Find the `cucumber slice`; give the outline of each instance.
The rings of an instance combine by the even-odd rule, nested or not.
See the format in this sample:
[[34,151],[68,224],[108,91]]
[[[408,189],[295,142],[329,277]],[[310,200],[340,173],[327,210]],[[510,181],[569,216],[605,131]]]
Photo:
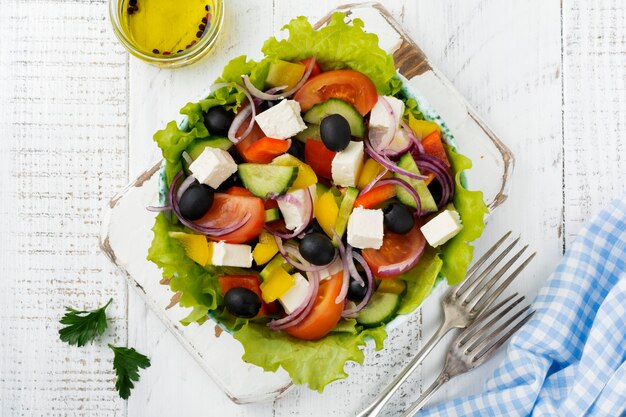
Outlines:
[[343,199],[340,206],[338,216],[335,225],[335,230],[337,234],[341,239],[346,230],[349,217],[352,212],[355,201],[359,193],[359,189],[352,187],[348,187],[345,192]]
[[362,138],[365,133],[365,126],[361,114],[350,104],[342,100],[334,98],[331,98],[322,103],[314,105],[310,110],[306,112],[303,118],[306,122],[319,125],[324,117],[334,114],[339,114],[345,118],[349,123],[352,136]]
[[390,322],[395,316],[397,311],[400,306],[400,295],[389,293],[375,292],[367,306],[359,313],[356,319],[358,323],[366,327],[375,327]]
[[266,198],[269,193],[281,194],[285,193],[295,180],[298,173],[298,167],[269,165],[263,164],[243,163],[238,166],[238,174],[246,188],[257,197]]
[[[420,198],[421,202],[422,213],[434,212],[438,210],[437,205],[428,188],[423,180],[417,180],[400,174],[394,173],[394,176],[404,180],[414,187]],[[399,159],[398,166],[403,169],[420,175],[420,172],[411,154],[407,152]],[[397,187],[397,197],[399,201],[408,206],[416,208],[415,202],[408,192],[400,187]]]
[[186,151],[190,156],[194,160],[203,152],[206,147],[209,147],[221,149],[227,151],[231,148],[233,144],[229,139],[221,137],[212,137],[210,138],[192,142],[186,149]]
[[263,281],[269,277],[277,268],[282,267],[286,272],[290,273],[293,271],[294,267],[285,260],[281,254],[277,254],[263,269],[260,273],[261,279]]
[[314,124],[310,124],[306,129],[296,134],[295,138],[302,142],[306,142],[308,140],[321,140],[320,129],[319,125]]
[[273,209],[269,209],[265,210],[265,222],[271,222],[279,219],[280,217],[280,212],[278,208],[271,208]]

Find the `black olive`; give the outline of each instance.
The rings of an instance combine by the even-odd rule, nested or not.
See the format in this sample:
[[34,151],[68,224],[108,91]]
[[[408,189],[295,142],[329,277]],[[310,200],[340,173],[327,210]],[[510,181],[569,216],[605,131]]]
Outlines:
[[443,193],[443,192],[441,184],[437,179],[434,180],[429,183],[428,188],[434,200],[438,205],[440,201]]
[[304,153],[304,143],[296,139],[292,139],[290,148],[289,148],[287,152],[302,161],[304,161],[305,158]]
[[320,135],[323,142],[327,148],[335,152],[339,152],[343,150],[348,146],[351,139],[351,135],[350,126],[347,120],[342,116],[338,114],[333,114],[322,119],[320,126]]
[[262,305],[260,297],[254,292],[246,288],[236,287],[227,291],[224,297],[224,305],[229,312],[235,316],[243,318],[252,318],[257,315]]
[[243,184],[237,172],[235,172],[229,177],[219,186],[217,190],[218,192],[222,192],[227,190],[234,186],[244,187],[243,186]]
[[299,250],[304,259],[315,265],[325,265],[331,262],[335,256],[335,248],[332,243],[332,242],[327,236],[320,233],[312,233],[304,236],[300,242],[299,246]]
[[197,220],[204,216],[211,207],[213,203],[214,195],[213,189],[204,184],[192,184],[182,195],[179,202],[179,206],[182,216],[189,220]]
[[399,234],[406,234],[412,229],[415,223],[415,220],[410,210],[405,206],[401,204],[393,203],[384,208],[384,225],[391,232]]
[[204,122],[205,126],[209,131],[211,135],[226,136],[234,118],[234,114],[220,106],[216,106],[208,110],[204,117]]
[[269,109],[275,106],[281,102],[283,100],[272,100],[270,101],[262,101],[259,107],[261,111],[261,112]]
[[315,220],[314,218],[305,231],[305,234],[319,233],[323,234],[325,233],[324,231],[316,219]]
[[361,274],[361,277],[366,285],[361,286],[361,284],[352,278],[350,279],[347,296],[348,299],[357,303],[363,300],[367,292],[368,288],[368,284],[367,277],[363,277]]

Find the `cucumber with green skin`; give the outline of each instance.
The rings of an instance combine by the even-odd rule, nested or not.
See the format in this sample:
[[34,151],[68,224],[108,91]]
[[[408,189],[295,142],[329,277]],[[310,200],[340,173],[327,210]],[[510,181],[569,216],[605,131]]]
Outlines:
[[308,140],[321,140],[320,128],[319,125],[313,124],[309,124],[306,129],[296,134],[295,138],[300,141],[304,143]]
[[[411,178],[400,174],[394,173],[394,177],[402,179],[411,185],[416,191],[420,198],[421,206],[421,212],[423,213],[436,212],[438,209],[437,205],[428,188],[424,181]],[[421,174],[413,157],[410,153],[406,152],[400,159],[398,163],[398,167],[410,172],[417,174]],[[414,200],[408,192],[400,187],[397,187],[397,197],[400,202],[411,207],[416,208],[416,204]]]
[[390,321],[395,317],[400,305],[400,296],[397,294],[389,293],[375,292],[366,307],[358,313],[356,319],[358,323],[365,327],[377,327]]
[[269,209],[265,210],[265,221],[266,223],[274,221],[280,219],[280,212],[278,208],[271,208],[273,209]]
[[243,163],[238,166],[238,174],[244,185],[252,194],[258,197],[265,198],[272,194],[284,194],[294,182],[298,173],[298,167],[248,163]]
[[315,105],[305,113],[303,120],[316,125],[320,125],[322,120],[326,117],[334,114],[338,114],[345,118],[350,126],[351,135],[355,137],[362,138],[365,133],[365,126],[362,115],[350,104],[342,100],[334,98],[331,98],[321,103]]
[[269,277],[277,268],[282,267],[286,272],[290,273],[293,271],[294,267],[287,262],[281,254],[277,254],[270,262],[266,264],[266,265],[260,273],[261,280],[263,281]]
[[[228,139],[223,137],[211,137],[203,139],[194,141],[184,150],[190,157],[193,160],[197,159],[204,150],[208,147],[215,148],[227,151],[233,146],[232,142]],[[185,173],[190,174],[189,169],[189,165],[186,159],[182,157],[182,162]]]
[[359,191],[357,188],[352,187],[348,187],[345,192],[339,208],[339,213],[335,225],[335,230],[337,234],[341,239],[346,230],[349,217],[352,212],[355,200],[358,197]]

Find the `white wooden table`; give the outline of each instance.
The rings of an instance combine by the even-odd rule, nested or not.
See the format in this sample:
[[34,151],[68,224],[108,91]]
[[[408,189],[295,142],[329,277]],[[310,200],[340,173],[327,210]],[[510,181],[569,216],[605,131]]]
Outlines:
[[[393,333],[384,352],[368,352],[364,367],[349,366],[350,379],[330,385],[322,396],[298,387],[274,403],[238,406],[230,402],[187,354],[100,253],[97,242],[101,213],[109,198],[159,157],[151,133],[175,117],[179,108],[207,88],[229,58],[245,52],[258,53],[264,39],[273,34],[292,17],[303,14],[315,21],[342,1],[227,0],[225,29],[212,56],[193,66],[173,71],[155,69],[129,57],[114,37],[106,17],[107,1],[0,0],[0,133],[0,416],[150,416],[347,416],[355,413],[361,401],[376,394],[376,386],[390,380],[435,328],[436,316],[419,316],[403,330]],[[491,217],[486,234],[492,238],[509,229],[519,232],[540,254],[515,288],[533,298],[583,223],[611,199],[624,191],[626,118],[626,4],[615,1],[388,0],[386,7],[513,151],[517,158],[510,199]],[[113,318],[105,339],[130,345],[152,357],[152,367],[141,373],[141,379],[128,402],[120,400],[114,388],[111,356],[103,344],[78,349],[59,342],[57,333],[64,306],[93,307],[111,297],[116,301],[109,310]],[[446,349],[443,342],[387,410],[393,416],[435,377]],[[484,367],[449,384],[431,401],[440,401],[479,390],[499,360],[495,358]],[[437,304],[436,295],[427,302]]]

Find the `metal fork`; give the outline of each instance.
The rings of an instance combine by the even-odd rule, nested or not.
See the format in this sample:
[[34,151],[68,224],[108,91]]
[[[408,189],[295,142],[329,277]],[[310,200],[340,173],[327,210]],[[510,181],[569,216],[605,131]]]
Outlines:
[[[463,282],[451,288],[445,295],[442,301],[444,319],[437,331],[418,353],[415,357],[387,387],[380,393],[373,400],[357,417],[373,417],[378,415],[403,382],[408,378],[443,337],[452,329],[457,328],[464,329],[469,325],[494,302],[534,257],[536,253],[532,254],[515,270],[492,292],[490,291],[521,256],[528,246],[524,246],[503,266],[493,275],[489,275],[516,245],[521,238],[516,239],[504,249],[497,254],[498,250],[513,232],[509,231],[492,246],[468,271],[468,278]],[[495,255],[495,259],[479,273],[480,268]]]
[[525,297],[515,293],[482,315],[464,331],[459,334],[452,344],[447,354],[444,369],[433,383],[410,408],[405,411],[401,417],[410,417],[420,410],[436,391],[449,380],[461,374],[468,372],[481,364],[487,359],[531,318],[534,312],[530,310],[531,306],[527,305],[513,314],[517,305],[521,303]]

